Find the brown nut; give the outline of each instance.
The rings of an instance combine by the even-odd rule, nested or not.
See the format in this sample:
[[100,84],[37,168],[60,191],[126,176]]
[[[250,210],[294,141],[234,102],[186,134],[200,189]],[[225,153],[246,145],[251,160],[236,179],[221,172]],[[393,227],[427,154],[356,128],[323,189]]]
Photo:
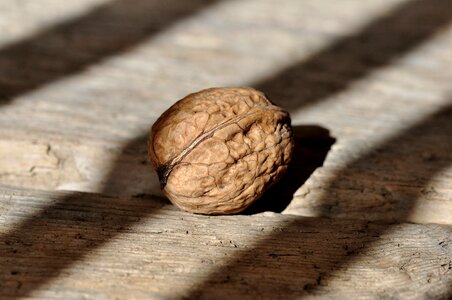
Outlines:
[[262,195],[265,190],[280,179],[286,169],[292,154],[293,138],[289,114],[279,107],[274,105],[260,92],[251,88],[210,88],[187,96],[176,103],[163,113],[152,127],[148,145],[149,157],[158,174],[162,190],[175,205],[184,210],[196,213],[209,214],[230,214],[242,211]]

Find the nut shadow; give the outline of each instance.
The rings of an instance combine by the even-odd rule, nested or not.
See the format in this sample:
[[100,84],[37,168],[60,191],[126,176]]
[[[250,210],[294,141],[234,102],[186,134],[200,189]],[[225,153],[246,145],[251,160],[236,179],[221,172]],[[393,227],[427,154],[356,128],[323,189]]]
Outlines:
[[[328,216],[335,219],[294,217],[278,228],[265,228],[272,233],[252,247],[244,250],[227,265],[216,270],[208,276],[207,280],[196,287],[187,295],[187,299],[210,299],[228,295],[232,298],[243,298],[251,295],[255,298],[266,298],[278,295],[285,299],[290,299],[289,295],[297,295],[297,299],[304,296],[323,295],[332,289],[327,287],[335,273],[349,268],[348,264],[354,259],[367,252],[378,239],[397,224],[389,222],[370,222],[366,220],[358,220],[340,219],[349,216],[346,211],[337,215],[328,208],[340,201],[349,202],[344,208],[350,208],[356,203],[366,203],[366,199],[376,196],[385,198],[386,206],[377,212],[381,217],[389,213],[392,219],[402,223],[407,218],[421,195],[433,191],[427,188],[429,181],[437,174],[452,164],[452,104],[435,114],[388,140],[372,151],[344,166],[330,183],[323,187],[325,193],[319,200],[319,216],[324,214],[323,208],[327,208]],[[371,295],[377,295],[379,291],[368,285],[367,292]],[[352,185],[358,194],[350,196],[346,190]],[[391,250],[394,256],[399,251],[396,242]],[[428,157],[420,155],[421,150],[429,152]],[[385,161],[387,166],[381,169],[381,161]],[[369,207],[358,207],[361,213]],[[380,179],[368,180],[369,176]],[[396,298],[401,296],[396,294],[390,296]],[[448,296],[446,292],[438,297]],[[414,242],[408,247],[416,247]],[[411,243],[403,239],[403,243]]]
[[[1,257],[1,289],[4,295],[14,298],[25,297],[97,248],[122,233],[142,218],[155,214],[165,202],[140,200],[140,198],[123,199],[72,193],[63,199],[57,199],[37,215],[30,218],[11,232],[0,237]],[[339,268],[368,248],[379,235],[390,229],[389,225],[369,225],[365,222],[350,223],[333,220],[320,224],[315,220],[300,218],[290,222],[278,233],[273,233],[250,249],[242,253],[227,266],[217,270],[191,293],[192,298],[213,295],[245,295],[250,292],[258,295],[270,289],[302,295],[314,293],[322,288]],[[376,68],[383,66],[426,40],[449,22],[452,16],[451,3],[445,0],[423,1],[419,0],[405,3],[385,19],[374,22],[359,33],[340,41],[326,50],[258,85],[273,99],[283,99],[278,103],[293,111],[316,102],[347,88],[350,83],[363,77]],[[2,103],[7,104],[14,97],[65,76],[73,74],[105,57],[124,51],[135,43],[123,43],[124,47],[101,51],[91,59],[82,60],[55,53],[62,66],[55,66],[54,75],[42,76],[31,67],[43,58],[26,48],[35,49],[35,43],[50,42],[68,29],[78,27],[76,21],[44,33],[37,38],[14,45],[1,52],[2,64],[11,60],[14,65],[8,69],[20,80],[3,81],[1,87]],[[401,161],[412,155],[405,151],[426,142],[432,145],[450,145],[450,116],[450,108],[441,116],[432,117],[414,128],[383,144],[376,152],[384,155],[368,154],[344,167],[330,187],[341,182],[358,183],[365,187],[367,183],[362,177],[361,170],[378,171],[379,158],[390,158],[394,161]],[[418,184],[410,194],[406,191],[393,196],[392,204],[407,203],[396,210],[396,216],[402,221],[408,215],[416,199],[431,178],[451,162],[450,155],[433,147],[433,155],[439,158],[430,164],[407,165],[406,173]],[[321,201],[327,209],[337,196],[331,189]],[[337,232],[350,227],[356,233],[343,240]],[[320,227],[309,239],[303,233],[303,227]],[[122,158],[120,154],[111,174],[121,173]],[[412,23],[428,21],[419,31],[408,30]],[[125,153],[140,143],[141,137],[124,147]],[[24,54],[26,64],[21,65],[14,51]],[[444,144],[435,138],[439,132],[446,133]],[[328,238],[334,240],[339,247],[329,247]],[[128,1],[116,1],[127,11]],[[447,127],[435,126],[438,117]],[[397,151],[400,141],[405,144],[404,151]],[[391,174],[379,174],[391,181]],[[76,207],[77,214],[69,210]],[[346,170],[356,170],[353,175]],[[90,18],[94,25],[97,18]],[[361,199],[369,196],[361,193]],[[13,71],[24,67],[24,71]]]
[[297,125],[293,126],[294,144],[293,156],[287,171],[283,176],[281,180],[264,193],[263,197],[257,201],[243,212],[243,214],[250,215],[267,211],[279,213],[283,211],[291,202],[295,193],[304,183],[316,169],[322,166],[331,146],[335,143],[336,139],[330,136],[329,130],[317,125]]
[[[428,183],[433,177],[451,164],[452,110],[449,106],[409,129],[404,131],[343,167],[325,187],[325,193],[318,201],[317,212],[319,216],[344,219],[331,220],[325,219],[318,225],[319,219],[299,218],[289,222],[282,228],[235,257],[232,262],[216,270],[187,295],[188,299],[206,299],[228,295],[232,298],[255,296],[263,298],[267,295],[292,295],[307,296],[322,294],[331,278],[351,261],[370,248],[373,242],[394,227],[393,222],[403,222],[410,214],[422,194],[436,192],[428,189]],[[298,64],[294,65],[255,85],[259,89],[263,90],[276,103],[292,112],[316,103],[347,89],[355,81],[364,78],[373,71],[389,64],[424,42],[450,23],[452,18],[452,2],[445,0],[415,0],[402,3],[383,18],[370,23],[357,33],[342,39]],[[351,223],[345,219],[354,218],[375,209],[371,219],[387,221],[372,223],[356,220]],[[369,197],[381,199],[376,208],[366,201]],[[422,154],[412,152],[429,149],[426,162]],[[398,173],[387,173],[396,167],[400,168]],[[344,237],[340,232],[348,232],[351,227],[352,231]],[[315,230],[306,234],[306,228]],[[412,24],[422,24],[413,29]]]

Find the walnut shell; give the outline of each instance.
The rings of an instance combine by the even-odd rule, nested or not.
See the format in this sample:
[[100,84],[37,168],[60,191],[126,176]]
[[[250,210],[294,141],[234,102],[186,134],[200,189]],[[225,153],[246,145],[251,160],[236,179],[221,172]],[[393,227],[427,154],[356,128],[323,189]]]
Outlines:
[[177,207],[190,212],[208,214],[230,214],[242,211],[262,195],[267,188],[279,180],[286,170],[292,154],[293,144],[293,136],[288,112],[273,104],[260,92],[251,88],[210,88],[187,96],[176,103],[163,113],[152,127],[148,145],[149,157],[158,174],[163,192]]

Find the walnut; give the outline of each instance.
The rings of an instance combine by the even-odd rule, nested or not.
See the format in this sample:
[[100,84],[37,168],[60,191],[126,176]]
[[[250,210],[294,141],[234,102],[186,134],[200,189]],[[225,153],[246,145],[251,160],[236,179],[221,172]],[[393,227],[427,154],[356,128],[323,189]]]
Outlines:
[[149,157],[158,174],[163,192],[175,205],[184,210],[196,213],[209,214],[230,214],[242,211],[262,195],[265,190],[279,180],[286,170],[292,154],[293,146],[293,136],[288,112],[273,104],[260,92],[251,88],[210,88],[187,96],[176,103],[163,113],[152,127],[148,145]]

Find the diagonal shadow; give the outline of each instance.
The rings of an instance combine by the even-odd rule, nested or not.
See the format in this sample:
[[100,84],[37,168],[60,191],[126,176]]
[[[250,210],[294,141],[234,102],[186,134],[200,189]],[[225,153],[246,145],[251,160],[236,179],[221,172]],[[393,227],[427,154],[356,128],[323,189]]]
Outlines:
[[[80,193],[70,193],[67,197],[56,199],[39,213],[28,219],[11,232],[1,236],[0,241],[0,297],[15,298],[25,297],[53,278],[57,278],[62,271],[122,233],[127,233],[134,224],[158,211],[161,207],[168,203],[165,199],[149,195],[138,195],[134,198],[122,198]],[[146,160],[146,135],[132,141],[127,145],[114,163],[114,167],[109,175],[109,181],[115,181],[117,175],[126,172],[130,173],[142,171],[141,165],[135,165],[135,169],[121,169],[131,157],[141,157]],[[159,186],[156,179],[155,186]]]
[[[108,57],[124,52],[180,19],[192,14],[217,1],[213,0],[163,1],[149,0],[117,0],[99,7],[88,14],[59,24],[30,38],[8,46],[0,50],[0,105],[9,103],[15,97],[66,76],[74,74]],[[12,232],[0,237],[0,270],[0,285],[1,295],[16,298],[24,297],[53,278],[57,277],[60,272],[110,240],[144,217],[149,216],[164,204],[157,201],[144,201],[94,196],[90,197],[80,193],[73,193],[62,199],[57,199],[40,213],[22,223]],[[123,172],[124,161],[135,155],[146,159],[146,136],[140,136],[124,146],[123,152],[114,163],[104,190],[108,191],[118,175],[127,176]],[[84,213],[69,215],[63,209],[70,207],[83,208]],[[75,236],[71,235],[72,229],[79,226],[80,233]],[[136,172],[142,172],[141,166]],[[126,170],[135,174],[135,170]]]
[[421,44],[450,23],[452,18],[452,2],[448,0],[414,0],[403,3],[382,17],[368,24],[357,33],[341,39],[330,46],[303,61],[288,68],[261,82],[256,84],[257,88],[265,92],[269,97],[280,105],[292,112],[304,106],[314,104],[348,88],[351,83],[364,77],[374,70],[389,64],[395,59],[405,54]]
[[[346,267],[347,263],[371,247],[373,242],[393,226],[389,223],[369,223],[365,221],[354,221],[352,225],[347,221],[324,225],[316,218],[296,218],[284,225],[284,229],[271,234],[250,249],[245,250],[226,266],[216,270],[207,280],[198,286],[189,294],[188,299],[211,299],[227,295],[232,298],[238,298],[250,295],[260,295],[265,298],[283,294],[285,290],[291,295],[305,296],[311,294],[320,294],[336,271]],[[319,199],[320,209],[334,207],[339,196],[342,201],[351,201],[347,207],[351,207],[350,203],[362,202],[375,195],[385,197],[387,204],[384,213],[388,212],[398,221],[405,220],[421,195],[429,192],[425,188],[431,178],[452,164],[452,134],[452,104],[387,141],[369,153],[346,165],[325,188],[326,193]],[[337,187],[342,184],[362,191],[358,200],[356,196],[350,200],[337,194],[345,191]],[[429,152],[428,156],[417,155],[416,148]],[[302,233],[305,228],[316,228],[316,232]],[[381,179],[377,181],[368,181],[369,176]],[[351,231],[357,234],[343,234],[350,231],[351,226],[357,227]],[[401,173],[389,171],[398,169]],[[382,169],[382,161],[387,165]]]
[[[90,199],[75,193],[63,199],[57,200],[38,215],[22,223],[12,232],[0,237],[0,244],[8,255],[0,257],[2,272],[1,288],[14,298],[26,296],[59,274],[73,263],[107,242],[141,219],[155,213],[161,204],[150,201],[138,204],[132,199]],[[435,1],[419,0],[403,4],[384,19],[375,21],[358,34],[339,41],[326,50],[260,84],[260,88],[264,90],[274,99],[282,99],[280,103],[292,110],[325,98],[346,88],[353,81],[361,78],[377,67],[381,67],[424,41],[448,23],[452,16],[449,1],[433,0]],[[224,292],[224,286],[242,293],[239,285],[230,284],[221,286],[216,281],[231,270],[235,270],[235,274],[241,274],[257,265],[283,279],[288,277],[274,269],[269,257],[281,259],[280,270],[292,275],[286,286],[296,290],[299,284],[311,292],[316,290],[316,284],[324,281],[335,272],[331,268],[345,263],[350,257],[335,249],[305,244],[300,240],[289,240],[283,233],[271,235],[250,251],[245,252],[227,267],[216,272],[191,295],[207,294],[215,287]],[[60,54],[61,64],[69,66],[66,73],[57,68],[55,77],[47,76],[46,80],[32,79],[40,77],[31,71],[24,72],[24,77],[31,80],[21,79],[22,74],[16,73],[17,82],[2,83],[3,99],[7,102],[13,97],[56,79],[78,71],[80,68]],[[306,274],[304,282],[298,281],[300,256],[282,257],[270,254],[294,244],[301,249],[312,250],[311,260],[321,262],[322,278],[318,281],[320,270],[303,270]],[[419,186],[425,185],[429,179],[443,168],[445,162],[451,163],[448,158],[439,160],[423,173],[424,179],[418,181]],[[84,67],[105,57],[125,50],[132,43],[125,43],[123,50],[104,50],[105,55],[99,55],[93,60],[81,60],[76,63]],[[86,208],[85,214],[81,216],[62,214],[62,207],[81,206]],[[69,230],[81,222],[85,225],[80,236],[67,236]],[[349,167],[360,166],[372,171],[372,163],[362,158]],[[127,153],[145,141],[141,136],[125,147]],[[400,138],[411,147],[417,146],[409,137],[410,131],[401,134]],[[296,229],[309,220],[300,219],[288,225],[287,230]],[[352,237],[347,253],[359,253]],[[122,173],[118,168],[123,157],[119,156],[111,174]],[[394,142],[390,141],[381,147],[380,151],[387,153],[385,149],[394,149]],[[256,287],[277,286],[275,282],[256,282]],[[12,62],[19,64],[10,50],[1,56],[10,57]],[[410,24],[422,22],[419,30],[409,30]],[[321,258],[322,254],[332,256],[334,260],[325,263]],[[64,28],[50,30],[62,34],[60,44],[64,41]],[[259,257],[250,264],[242,263],[250,256]],[[268,248],[276,239],[281,249]],[[428,129],[435,122],[433,118],[424,124]],[[328,204],[335,195],[329,195],[322,203]],[[407,157],[406,153],[397,153],[394,159]],[[127,11],[126,1],[115,1],[123,6]],[[88,18],[92,25],[97,25],[95,19]],[[256,279],[251,276],[244,279],[251,282]],[[415,204],[411,202],[404,206],[410,208]],[[425,131],[425,137],[430,136],[431,131]],[[404,218],[408,212],[403,212],[399,218]],[[28,45],[34,50],[34,41]],[[113,212],[107,211],[107,207],[113,207]],[[22,266],[22,270],[16,271],[17,266]],[[103,228],[105,232],[99,233],[99,228]],[[357,57],[360,64],[354,64]],[[336,84],[339,77],[342,84]],[[89,29],[88,21],[84,26]],[[348,69],[347,64],[355,67]],[[423,129],[416,127],[415,132]],[[417,174],[414,168],[411,174]],[[388,227],[377,232],[384,232]],[[405,195],[412,200],[411,195]]]
[[31,37],[7,46],[0,50],[0,105],[9,103],[17,96],[59,79],[76,73],[111,56],[119,54],[126,51],[179,20],[192,14],[219,0],[188,0],[184,1],[172,0],[161,1],[155,0],[116,0],[100,6],[85,15],[58,24]]
[[[277,103],[292,111],[325,99],[348,88],[351,83],[364,77],[375,69],[385,66],[422,43],[449,23],[452,18],[452,2],[440,0],[436,1],[417,0],[402,4],[383,18],[371,23],[358,33],[341,40],[297,65],[291,67],[256,85]],[[271,235],[235,258],[232,263],[215,271],[189,294],[188,298],[208,298],[223,295],[242,297],[248,295],[277,295],[287,290],[293,295],[314,293],[326,283],[336,270],[361,253],[382,234],[392,227],[388,224],[370,229],[364,221],[358,230],[357,237],[339,237],[340,228],[320,228],[318,237],[306,242],[306,234],[294,239],[293,232],[299,232],[309,223],[312,228],[312,220],[301,218],[288,224],[283,232]],[[341,206],[350,208],[356,203],[365,203],[357,209],[367,209],[364,199],[373,195],[362,193],[371,191],[376,196],[384,198],[383,203],[387,219],[401,221],[406,219],[421,194],[428,192],[424,188],[429,180],[452,162],[449,152],[451,148],[452,117],[451,106],[383,144],[377,149],[345,166],[334,178],[327,189],[326,195],[319,200],[318,213],[335,217],[331,209],[337,206],[338,193],[347,193],[350,186],[361,193],[349,199],[350,203]],[[392,168],[379,168],[383,161],[400,164],[403,174],[387,174],[383,171]],[[412,149],[425,149],[428,144],[432,161],[416,161],[420,156],[413,155]],[[376,185],[367,179],[372,178],[385,178],[387,185]],[[355,215],[356,211],[342,211],[340,217]],[[326,237],[334,239],[328,243],[324,242]],[[288,251],[296,252],[289,255],[283,255]],[[339,247],[331,247],[332,243]]]
[[[0,237],[0,289],[0,296],[11,298],[20,298],[28,296],[34,291],[54,278],[58,277],[63,271],[109,241],[121,234],[126,234],[134,224],[157,213],[169,201],[152,195],[142,194],[129,198],[110,197],[105,195],[92,195],[81,193],[71,193],[67,197],[53,201],[39,213],[30,218],[21,224],[11,232]],[[321,165],[332,141],[327,130],[317,126],[300,126],[295,136],[296,141],[304,145],[304,156],[300,158],[299,163],[303,165],[303,172],[307,178],[317,165]],[[103,190],[108,191],[113,183],[118,183],[118,177],[125,177],[131,174],[139,174],[143,172],[142,165],[129,163],[131,159],[139,157],[145,159],[147,155],[146,136],[141,136],[126,145],[114,163],[114,167],[108,175],[109,179]],[[159,189],[157,177],[155,183],[149,183]],[[319,149],[323,151],[321,155],[314,152]],[[303,162],[309,164],[309,169],[305,168]]]

